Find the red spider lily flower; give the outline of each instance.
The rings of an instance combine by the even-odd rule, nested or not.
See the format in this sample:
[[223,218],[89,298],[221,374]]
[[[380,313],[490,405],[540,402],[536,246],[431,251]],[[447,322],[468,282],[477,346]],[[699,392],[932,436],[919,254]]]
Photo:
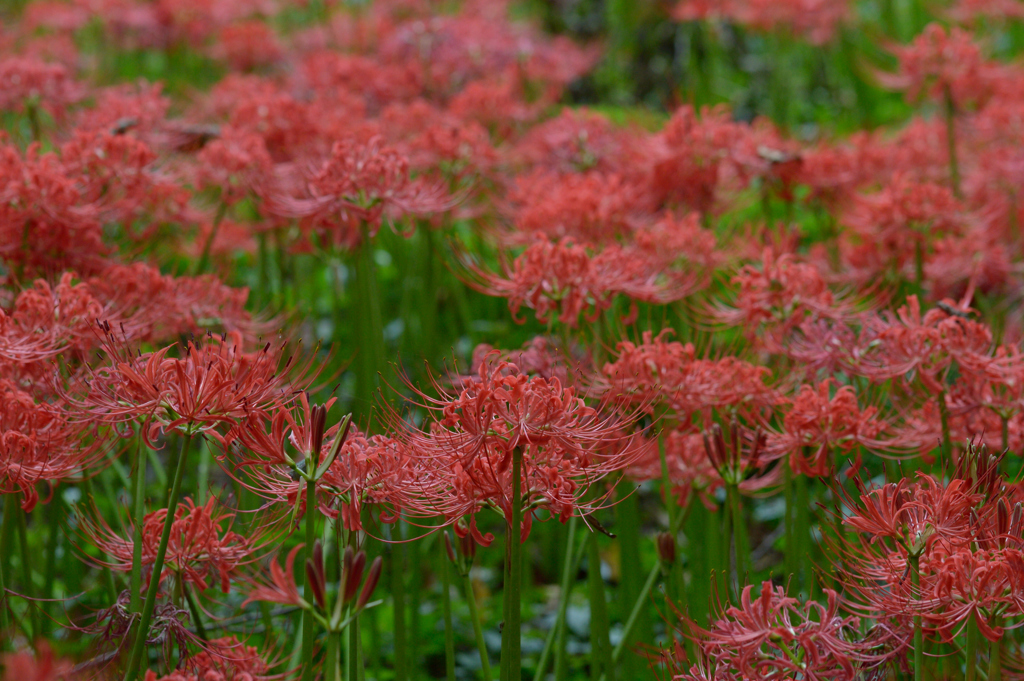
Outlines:
[[[499,350],[487,344],[480,344],[474,348],[471,358],[471,366],[479,367],[482,362],[499,361],[509,362],[519,368],[522,372],[548,379],[556,379],[564,386],[582,385],[591,368],[591,358],[585,349],[579,346],[565,348],[560,340],[545,336],[537,336],[526,342],[519,350]],[[459,383],[467,377],[453,377],[453,383]],[[469,376],[468,380],[473,381],[475,376]]]
[[203,649],[189,658],[183,668],[174,670],[165,676],[159,677],[151,670],[147,670],[144,681],[259,681],[276,677],[272,672],[272,665],[265,661],[256,648],[246,645],[233,636],[228,636],[203,643]]
[[598,245],[612,244],[633,232],[639,225],[646,212],[647,206],[641,187],[617,174],[609,174],[596,172],[555,174],[542,168],[527,175],[517,177],[507,200],[512,206],[515,231],[503,238],[510,243],[531,243],[539,233],[552,240],[568,239]]
[[35,647],[35,653],[26,650],[10,653],[5,653],[0,657],[4,670],[3,681],[57,681],[61,679],[69,680],[76,677],[72,673],[73,665],[71,661],[59,658],[54,653],[48,642],[44,640],[37,643]]
[[[218,580],[222,591],[228,593],[232,579],[237,577],[239,568],[258,559],[256,554],[260,547],[259,535],[246,537],[231,530],[234,514],[220,512],[215,498],[211,497],[204,506],[197,506],[187,496],[177,507],[165,558],[163,573],[158,577],[161,582],[172,576],[202,593],[209,587],[209,577],[213,576]],[[98,563],[117,572],[130,572],[133,564],[134,546],[130,535],[126,539],[101,520],[84,519],[83,531],[89,540],[103,552],[105,558]],[[143,521],[141,554],[144,573],[151,572],[167,512],[166,508],[146,514]],[[147,582],[152,578],[152,574],[146,574]]]
[[286,559],[286,564],[283,570],[275,557],[270,561],[270,581],[265,583],[257,583],[247,598],[242,604],[242,607],[252,602],[268,602],[307,608],[313,607],[302,598],[295,583],[294,572],[294,562],[298,551],[302,549],[303,544],[299,544],[290,551]]
[[954,27],[948,30],[936,22],[927,26],[909,45],[895,48],[895,52],[900,61],[900,68],[897,74],[882,78],[890,86],[907,90],[908,96],[914,98],[925,95],[935,98],[950,97],[955,107],[961,111],[972,104],[982,104],[991,93],[996,80],[1001,77],[1001,67],[984,59],[970,32]]
[[1001,551],[973,551],[963,549],[952,553],[936,555],[926,566],[927,571],[935,573],[935,577],[929,581],[927,595],[934,599],[924,616],[924,620],[929,628],[934,628],[939,638],[946,641],[954,640],[969,620],[973,620],[981,634],[990,641],[1000,641],[1004,632],[1003,626],[993,625],[993,615],[1002,612],[1004,616],[1022,612],[1021,588],[1024,584],[1018,571],[1012,569]]
[[[564,107],[558,116],[532,126],[516,141],[512,156],[513,160],[532,168],[542,168],[562,174],[593,170],[603,173],[621,172],[625,168],[639,168],[642,163],[646,135],[643,131],[620,127],[600,113],[582,108]],[[516,178],[517,186],[521,178]]]
[[717,321],[742,328],[751,337],[761,330],[760,340],[771,350],[781,349],[793,329],[808,321],[851,319],[855,314],[854,304],[831,291],[822,275],[814,265],[798,262],[792,254],[783,254],[777,257],[770,247],[763,251],[761,268],[746,264],[731,281],[739,287],[733,307],[720,306],[710,312]]
[[[390,414],[400,440],[404,442],[412,456],[420,460],[424,468],[419,498],[409,500],[420,513],[444,515],[450,525],[487,507],[496,508],[509,523],[512,514],[511,465],[514,449],[523,454],[522,490],[525,513],[522,530],[523,539],[529,534],[534,510],[544,507],[563,521],[588,507],[580,501],[589,487],[604,476],[627,467],[637,454],[632,448],[613,448],[637,416],[602,417],[570,388],[565,388],[555,379],[527,376],[511,363],[481,361],[476,379],[463,381],[456,396],[435,382],[436,399],[417,391],[423,401],[419,406],[435,417],[428,430],[421,431],[399,421],[397,414]],[[474,534],[477,540],[487,544],[487,538]],[[456,529],[464,534],[467,528],[457,524]],[[476,533],[473,522],[467,530]]]
[[22,508],[30,512],[39,500],[37,485],[41,483],[53,484],[62,480],[78,478],[88,474],[88,469],[104,456],[103,441],[96,437],[91,424],[71,422],[61,406],[38,403],[33,397],[8,379],[0,379],[0,494],[22,493]]
[[[179,428],[208,432],[218,439],[217,426],[230,426],[243,420],[251,413],[289,400],[300,391],[288,378],[292,357],[282,363],[281,347],[273,350],[269,342],[259,351],[251,354],[243,351],[236,337],[229,345],[227,335],[219,338],[208,334],[205,345],[189,341],[181,357],[170,356],[177,343],[145,355],[133,355],[126,342],[117,340],[107,323],[103,328],[106,334],[105,350],[112,363],[92,370],[89,379],[65,392],[68,403],[81,412],[81,418],[117,422],[141,418],[153,420],[145,435],[150,442],[157,431]],[[303,382],[309,366],[298,369],[295,381]]]
[[880,191],[855,196],[850,207],[843,214],[841,219],[859,243],[844,253],[852,262],[868,274],[874,266],[876,275],[892,272],[920,282],[937,241],[943,238],[961,236],[971,222],[965,210],[948,187],[933,183],[916,181],[902,173],[897,173]]
[[714,19],[727,20],[762,31],[782,31],[794,33],[816,45],[823,45],[832,39],[840,26],[851,14],[851,3],[845,1],[829,2],[822,0],[784,0],[779,2],[764,0],[681,0],[673,9],[672,16],[679,21],[688,21]]
[[14,56],[0,60],[0,110],[23,112],[30,106],[39,106],[56,119],[62,118],[70,106],[83,98],[85,93],[84,88],[76,82],[67,68],[59,64],[47,63],[35,58]]
[[[347,529],[362,530],[361,510],[366,503],[379,507],[384,522],[393,522],[398,516],[387,508],[399,509],[405,506],[410,490],[417,487],[418,465],[399,442],[384,436],[366,437],[346,421],[344,431],[336,425],[325,431],[323,420],[334,399],[323,405],[310,409],[305,395],[300,395],[299,404],[279,406],[269,413],[254,413],[225,437],[227,473],[271,503],[282,503],[292,509],[292,516],[297,521],[305,511],[307,503],[316,503],[322,512],[333,518],[341,518]],[[306,498],[308,488],[306,476],[314,476],[316,498],[312,501]],[[310,471],[310,463],[317,460],[319,471]],[[294,456],[285,444],[290,443],[295,451]],[[319,427],[314,417],[318,412],[320,416]],[[305,416],[294,413],[301,409]]]
[[272,65],[282,57],[283,51],[272,28],[265,22],[257,20],[234,23],[221,29],[219,38],[212,49],[213,57],[225,60],[234,70],[247,71]]
[[[172,659],[175,646],[178,648],[180,659],[185,660],[190,654],[189,645],[198,646],[204,642],[187,627],[189,613],[175,607],[173,603],[163,602],[155,607],[146,645],[160,645],[162,649],[162,659],[167,667],[173,667]],[[88,624],[80,626],[74,625],[69,626],[75,631],[95,636],[104,647],[112,647],[114,653],[119,653],[126,644],[130,647],[134,632],[138,627],[138,613],[130,608],[131,595],[126,589],[119,594],[114,604],[96,613]],[[96,667],[95,663],[89,666]]]
[[[468,263],[468,285],[485,294],[507,298],[515,321],[522,323],[518,313],[523,306],[535,309],[538,321],[547,323],[554,312],[558,311],[558,322],[577,327],[581,315],[588,321],[593,321],[604,311],[610,308],[616,295],[624,295],[632,299],[655,304],[664,304],[684,298],[701,287],[705,280],[697,274],[667,269],[664,259],[637,250],[611,245],[595,253],[587,244],[575,244],[569,238],[554,243],[537,234],[538,240],[517,257],[510,267],[506,264],[502,275],[492,273],[473,263]],[[634,304],[630,317],[636,309]]]
[[97,132],[101,131],[130,133],[159,148],[160,129],[166,121],[171,104],[171,99],[162,92],[163,84],[141,81],[136,83],[97,88],[94,91],[96,106],[92,108],[83,108],[76,112],[77,129],[88,132]]
[[[856,393],[851,386],[840,386],[831,394],[836,379],[829,378],[815,386],[802,385],[783,419],[781,432],[770,436],[768,444],[769,450],[790,456],[790,469],[804,475],[818,477],[829,475],[833,472],[840,454],[847,454],[856,447],[864,447],[870,451],[881,452],[890,451],[899,444],[890,439],[880,438],[889,430],[889,424],[879,417],[877,408],[871,407],[862,410],[859,406]],[[860,465],[858,452],[848,476],[855,474]]]
[[970,511],[983,499],[963,479],[954,479],[945,484],[924,473],[918,473],[917,482],[909,483],[904,479],[895,483],[889,483],[881,488],[860,494],[860,501],[847,504],[853,511],[844,518],[844,523],[857,531],[871,535],[871,543],[889,538],[909,552],[921,554],[937,543],[956,546],[968,540],[970,532]]
[[761,428],[751,430],[741,426],[735,416],[731,419],[729,432],[730,438],[727,445],[723,430],[718,423],[714,423],[709,430],[705,430],[702,436],[706,456],[719,475],[725,485],[734,485],[741,491],[752,494],[776,485],[781,478],[782,466],[769,467],[776,457],[766,448],[767,436]]
[[[308,462],[314,454],[318,461],[324,461],[323,453],[332,446],[328,439],[338,434],[338,424],[326,429],[326,413],[337,400],[332,397],[322,405],[310,405],[307,392],[299,392],[296,403],[277,404],[268,409],[253,412],[237,427],[233,429],[226,439],[229,443],[236,440],[242,447],[242,459],[237,462],[238,466],[296,465],[300,461]],[[287,443],[297,452],[294,457],[287,451]],[[265,430],[269,422],[270,431]]]
[[294,198],[284,195],[268,197],[268,209],[281,216],[304,218],[314,229],[326,231],[332,241],[356,248],[362,238],[360,224],[367,224],[372,239],[385,216],[392,218],[403,214],[421,215],[445,211],[453,204],[441,184],[410,177],[408,160],[386,144],[379,135],[365,140],[351,138],[335,143],[329,157],[307,179],[308,198]]
[[316,51],[304,58],[301,67],[301,73],[305,82],[327,101],[335,100],[340,92],[358,92],[366,108],[372,112],[378,112],[389,103],[410,101],[424,94],[424,76],[421,65],[414,60],[408,60],[391,63],[382,63],[379,59],[358,55],[339,53],[332,49]]
[[[139,340],[160,343],[186,335],[198,328],[226,329],[233,337],[243,331],[248,337],[268,330],[269,324],[254,319],[245,308],[249,290],[230,288],[214,276],[182,277],[161,274],[159,270],[143,263],[129,265],[111,264],[98,275],[88,279],[90,292],[111,312],[104,317],[124,324],[131,337]],[[240,337],[233,342],[240,344]]]
[[900,307],[895,316],[880,314],[865,320],[872,351],[865,354],[854,368],[855,373],[877,380],[904,376],[908,382],[912,379],[934,394],[945,390],[946,373],[954,362],[968,371],[984,372],[987,367],[996,364],[991,356],[992,336],[987,326],[969,318],[969,313],[961,310],[947,302],[923,314],[917,296],[908,296],[906,305]]
[[43,280],[35,280],[33,287],[19,292],[10,315],[0,309],[0,358],[8,363],[0,373],[25,377],[32,376],[43,385],[42,374],[49,370],[43,362],[59,354],[65,355],[68,361],[80,359],[97,344],[94,322],[107,310],[91,295],[88,285],[74,282],[74,275],[65,272],[57,285],[52,286]]
[[693,414],[699,415],[709,424],[712,409],[726,409],[754,416],[763,410],[772,408],[779,400],[776,391],[766,384],[767,368],[753,365],[733,357],[725,357],[718,360],[698,359],[691,343],[686,345],[668,340],[672,329],[665,329],[655,337],[649,332],[643,332],[641,344],[623,341],[617,345],[618,358],[603,367],[599,387],[616,401],[626,404],[641,404],[650,410],[657,401],[661,401],[673,411],[680,422],[689,422]]
[[948,11],[950,17],[960,22],[973,23],[985,20],[1003,20],[1024,18],[1024,8],[1012,0],[957,0]]
[[661,132],[655,138],[655,153],[649,188],[657,205],[680,205],[702,214],[709,213],[715,205],[721,181],[722,167],[731,147],[742,133],[742,126],[732,121],[727,108],[702,109],[699,113],[692,107],[684,106],[677,110]]
[[263,137],[257,134],[230,126],[221,126],[219,136],[205,145],[197,155],[195,171],[196,182],[200,187],[220,189],[220,201],[229,206],[237,203],[251,194],[258,195],[264,194],[272,184],[274,164]]
[[422,173],[440,170],[448,179],[464,181],[480,175],[492,180],[498,157],[487,131],[480,123],[458,119],[449,112],[437,108],[422,100],[416,100],[409,104],[391,104],[382,112],[381,117],[390,142],[408,157],[411,170],[417,173]]
[[378,508],[383,522],[395,522],[404,509],[414,507],[421,490],[420,475],[422,468],[418,459],[398,439],[379,435],[368,437],[354,431],[345,441],[338,455],[325,472],[320,482],[320,487],[329,499],[321,504],[321,508],[325,514],[333,518],[340,518],[346,529],[353,531],[362,530],[362,510],[365,505]]
[[859,618],[839,614],[839,596],[832,590],[825,590],[826,606],[811,600],[803,603],[785,594],[785,590],[767,581],[762,583],[759,594],[755,599],[752,584],[744,588],[739,606],[729,606],[708,630],[689,622],[690,634],[699,645],[706,662],[686,674],[685,660],[669,653],[669,666],[682,672],[671,677],[687,681],[702,679],[729,681],[733,679],[753,679],[778,680],[801,678],[815,681],[834,680],[852,681],[867,658],[857,637]]
[[717,239],[713,231],[702,226],[700,214],[691,212],[682,217],[677,217],[671,213],[667,212],[653,224],[642,226],[633,233],[633,240],[637,247],[668,264],[683,261],[685,266],[705,275],[712,273],[717,267],[723,263],[726,257],[717,246]]
[[[714,493],[723,486],[721,475],[707,455],[702,434],[689,432],[676,428],[664,435],[664,451],[669,480],[680,507],[686,507],[695,494],[707,507],[713,509],[717,504]],[[654,438],[647,438],[639,446],[639,457],[623,472],[628,478],[638,483],[662,479],[659,443]]]

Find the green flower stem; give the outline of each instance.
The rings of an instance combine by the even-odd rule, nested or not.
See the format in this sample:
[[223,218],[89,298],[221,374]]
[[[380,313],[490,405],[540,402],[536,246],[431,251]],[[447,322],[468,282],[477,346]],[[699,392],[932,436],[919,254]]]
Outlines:
[[409,672],[408,668],[406,630],[405,545],[400,540],[392,544],[390,548],[391,566],[391,589],[393,601],[394,619],[394,648],[395,652],[394,669],[394,675],[395,681],[407,681]]
[[17,529],[20,553],[20,560],[23,583],[21,587],[24,594],[29,601],[28,612],[28,620],[34,641],[40,634],[39,623],[35,609],[32,603],[35,591],[33,583],[29,548],[27,538],[27,514],[20,506],[16,506],[17,512]]
[[[651,592],[661,571],[661,564],[656,564],[648,574],[647,578],[633,606],[629,616],[625,623],[621,639],[612,652],[611,662],[614,666],[621,660],[624,653],[627,648],[630,636],[646,605]],[[677,518],[675,526],[670,527],[670,532],[674,535],[678,533],[681,526],[688,518],[693,507],[692,503],[686,506],[686,510]],[[606,681],[607,677],[602,674],[601,681]]]
[[182,580],[180,586],[191,615],[193,625],[199,638],[204,641],[208,641],[209,638],[203,623],[200,610],[192,592]]
[[[990,657],[987,677],[987,681],[1001,681],[1002,669],[1002,645],[1003,637],[990,643]],[[998,616],[993,618],[992,626],[997,627],[1002,625]],[[1004,637],[1007,635],[1004,630]]]
[[[318,513],[316,499],[316,481],[312,476],[315,472],[318,462],[313,458],[307,467],[307,473],[310,477],[306,481],[306,509],[304,522],[305,536],[305,555],[310,558],[316,539],[316,517]],[[317,631],[311,610],[304,610],[303,615],[302,656],[303,665],[301,675],[301,681],[313,681],[313,666],[312,662],[314,645]],[[310,595],[311,591],[307,591],[306,598],[311,600]],[[307,583],[306,589],[310,588]]]
[[942,454],[947,462],[952,453],[952,444],[949,420],[949,413],[946,401],[946,393],[944,389],[937,396],[942,434]]
[[[55,485],[53,497],[50,503],[45,505],[45,515],[49,530],[49,534],[44,573],[44,597],[52,602],[55,596],[54,592],[56,575],[57,550],[61,535],[60,526],[64,509],[62,495]],[[54,621],[49,617],[43,617],[42,622],[44,636],[48,634],[49,626]]]
[[450,589],[451,583],[449,562],[444,543],[439,541],[442,584],[442,607],[445,630],[444,634],[445,644],[445,664],[447,681],[455,681],[455,661],[454,638]]
[[475,593],[470,574],[467,573],[463,579],[464,583],[463,585],[473,627],[476,644],[481,661],[482,677],[483,681],[491,681],[490,661],[484,637],[479,610],[476,600]]
[[976,681],[977,675],[977,665],[978,627],[973,618],[970,618],[967,623],[966,630],[966,646],[965,650],[966,656],[965,677],[965,681]]
[[726,489],[729,505],[729,514],[731,518],[731,526],[733,538],[734,576],[737,600],[746,580],[747,572],[746,558],[749,554],[748,539],[746,533],[746,528],[743,517],[738,486],[729,484]]
[[361,645],[361,626],[358,614],[348,626],[348,636],[350,643],[351,655],[349,663],[352,667],[352,673],[355,681],[365,681],[365,666],[362,646]]
[[795,526],[796,522],[794,484],[794,474],[787,462],[784,462],[784,492],[785,506],[783,524],[785,549],[784,556],[785,573],[788,580],[794,580],[796,576],[798,556],[796,544]]
[[509,645],[509,639],[508,614],[511,608],[510,604],[511,594],[511,578],[510,574],[511,552],[510,540],[511,532],[506,529],[505,554],[503,564],[503,598],[501,632],[502,636],[499,665],[499,675],[500,681],[509,681],[509,657],[508,653]]
[[134,681],[138,678],[154,609],[166,552],[178,502],[189,448],[193,433],[189,430],[184,435],[172,485],[168,499],[166,518],[152,569],[150,582],[125,675],[124,681]]
[[[5,577],[6,561],[1,557],[6,554],[3,538],[4,531],[0,529],[0,651],[5,650],[6,646],[2,644],[7,638],[6,634],[9,626],[8,611],[8,601]],[[14,495],[6,495],[5,506],[9,507],[10,502],[14,499]],[[9,513],[5,507],[3,527],[5,531],[7,524],[7,520]]]
[[[620,549],[621,582],[619,617],[626,618],[628,614],[627,606],[636,601],[643,587],[643,567],[640,546],[640,539],[642,535],[638,496],[629,485],[621,485],[622,495],[615,507],[616,516],[618,520],[618,529],[616,533]],[[647,608],[643,609],[628,639],[630,645],[653,639]],[[639,657],[631,657],[627,662],[625,671],[630,677],[637,678],[644,676],[647,667],[646,662]],[[676,577],[677,567],[681,567],[681,561],[674,561],[672,566],[673,582]]]
[[548,635],[545,645],[538,663],[534,679],[538,681],[542,680],[546,671],[548,660],[557,639],[558,645],[556,652],[556,671],[564,655],[564,640],[563,631],[572,583],[572,577],[575,573],[576,563],[582,554],[575,551],[575,539],[578,517],[573,515],[570,519],[568,524],[564,559],[559,592],[559,605],[555,623]]
[[946,129],[947,147],[950,170],[950,182],[953,193],[958,198],[962,197],[958,159],[956,145],[956,133],[955,129],[956,113],[956,107],[950,89],[947,85],[944,92],[944,114]]
[[[334,632],[330,632],[327,637],[325,653],[323,663],[323,672],[325,681],[341,681],[341,676],[339,658],[341,633]],[[312,666],[308,664],[305,666]]]
[[523,454],[521,448],[517,447],[513,450],[512,463],[512,513],[511,522],[506,525],[509,549],[509,580],[506,587],[508,595],[504,620],[507,637],[507,648],[502,651],[503,664],[507,681],[518,681],[521,676],[521,596],[522,574],[522,549],[521,534],[523,509],[522,486],[522,472]]
[[368,225],[364,223],[362,227],[362,239],[356,255],[355,280],[355,320],[359,355],[356,361],[356,412],[367,424],[367,431],[373,431],[373,408],[381,373],[385,368],[383,326],[379,285],[373,246]]
[[[807,476],[797,475],[794,483],[795,491],[794,495],[795,499],[794,515],[795,519],[795,532],[797,551],[797,556],[809,557],[811,552],[810,541],[811,537],[810,522],[810,502]],[[809,594],[812,589],[813,576],[807,566],[807,558],[802,561],[798,560],[798,565],[801,565],[799,583]]]
[[[923,677],[924,659],[923,634],[922,615],[915,615],[913,619],[913,626],[914,648],[913,652],[914,658],[914,681],[922,681]],[[920,574],[919,563],[920,557],[916,554],[911,554],[909,558],[910,562],[912,585],[915,591],[915,598],[919,594],[920,586]]]
[[1004,451],[1008,451],[1009,447],[1009,417],[1003,416],[1001,419],[1001,427],[1002,449]]
[[590,608],[591,661],[592,678],[596,681],[601,678],[615,681],[615,668],[612,662],[609,634],[609,624],[604,584],[601,572],[601,561],[598,548],[596,532],[590,532],[587,543],[588,555],[588,580]]
[[227,204],[222,200],[218,205],[209,235],[206,240],[195,270],[195,275],[199,275],[204,273],[208,265],[212,247],[227,210]]
[[130,612],[135,613],[141,612],[142,600],[141,596],[142,586],[141,572],[142,566],[142,534],[145,512],[146,451],[144,445],[144,438],[140,432],[138,436],[139,441],[136,456],[133,485],[133,556],[130,577]]

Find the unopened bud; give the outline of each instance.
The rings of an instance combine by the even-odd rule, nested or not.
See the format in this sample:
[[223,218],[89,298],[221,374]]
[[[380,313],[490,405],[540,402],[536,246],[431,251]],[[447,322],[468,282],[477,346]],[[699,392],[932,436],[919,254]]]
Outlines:
[[371,566],[366,580],[355,606],[357,611],[361,610],[365,607],[373,593],[379,581],[382,568],[382,557],[378,556],[373,562]]
[[477,543],[471,535],[467,534],[461,537],[460,536],[459,547],[460,551],[470,564],[476,555]]
[[656,541],[659,558],[663,564],[670,565],[676,561],[676,543],[674,537],[670,534],[666,532],[661,532],[656,536]]
[[363,577],[363,573],[365,568],[366,558],[365,552],[361,550],[355,554],[351,561],[350,566],[345,576],[345,581],[343,599],[347,604],[356,594]]
[[453,563],[458,563],[458,558],[447,531],[442,531],[443,536],[444,538],[445,550],[449,559]]
[[327,409],[322,405],[312,406],[309,425],[311,437],[310,456],[313,461],[318,460],[320,452],[322,448],[325,431]]
[[307,559],[305,564],[306,580],[315,602],[321,609],[325,608],[325,584],[322,582],[312,559]]

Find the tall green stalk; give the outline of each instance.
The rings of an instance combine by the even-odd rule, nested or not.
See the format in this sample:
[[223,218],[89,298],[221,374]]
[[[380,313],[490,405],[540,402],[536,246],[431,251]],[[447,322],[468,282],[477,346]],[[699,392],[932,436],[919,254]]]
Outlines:
[[400,540],[390,545],[391,571],[391,590],[393,602],[394,634],[394,648],[395,652],[394,669],[394,675],[395,681],[407,681],[409,673],[407,655],[406,624],[405,547]]
[[385,368],[383,325],[379,286],[373,248],[368,225],[364,223],[362,227],[362,239],[356,255],[355,308],[355,320],[359,355],[356,359],[356,401],[355,410],[367,424],[368,431],[373,429],[373,409],[381,373]]
[[956,107],[949,86],[944,89],[943,98],[947,143],[947,150],[949,159],[951,188],[957,199],[962,197],[959,165],[956,144],[955,122],[956,118]]
[[972,617],[967,621],[966,630],[966,643],[965,650],[966,656],[965,677],[965,681],[976,681],[977,675],[977,657],[978,637],[979,633],[977,624]]
[[140,432],[138,436],[139,441],[136,456],[133,485],[133,557],[130,578],[130,612],[137,613],[141,611],[142,603],[141,593],[142,589],[141,571],[142,567],[142,534],[145,512],[146,452],[144,446],[144,438]]
[[509,550],[509,579],[506,585],[508,595],[504,620],[507,645],[502,650],[503,667],[508,681],[518,681],[521,677],[521,596],[522,574],[522,544],[521,539],[522,517],[522,471],[523,451],[517,446],[513,451],[512,464],[512,516],[506,527]]
[[[306,609],[303,614],[302,657],[303,665],[301,675],[301,681],[313,681],[313,651],[317,629],[312,612]],[[311,556],[316,540],[316,517],[318,513],[316,498],[316,480],[311,476],[306,482],[306,510],[304,522],[305,536],[305,547],[306,557]],[[313,457],[307,469],[311,473],[315,472],[318,463],[315,457],[315,453],[311,453]],[[307,591],[307,598],[309,600],[311,591]],[[307,583],[306,588],[310,588]]]
[[[6,633],[9,625],[8,612],[8,598],[6,589],[5,570],[5,565],[6,561],[0,558],[0,650],[5,650],[6,646],[2,642],[7,640]],[[0,552],[3,552],[2,532],[0,530]],[[7,495],[8,499],[6,501],[13,499],[13,495]],[[7,513],[5,508],[4,524],[5,526]]]
[[[56,575],[57,550],[61,535],[60,525],[64,508],[62,495],[59,489],[55,489],[50,503],[45,505],[45,515],[49,531],[44,572],[44,587],[43,594],[48,603],[53,601]],[[41,620],[43,628],[42,634],[46,636],[53,621],[50,617],[45,617]]]
[[747,566],[746,561],[749,554],[749,541],[747,536],[738,487],[733,484],[726,487],[729,506],[730,525],[733,543],[733,575],[737,599],[743,587],[747,574]]
[[[640,548],[641,526],[638,496],[622,484],[622,497],[615,507],[618,522],[616,533],[620,549],[621,580],[620,585],[622,609],[620,615],[624,620],[629,614],[626,608],[637,600],[642,589],[644,576]],[[644,609],[635,625],[635,629],[629,637],[629,644],[652,639],[649,619],[645,616],[648,611]],[[625,672],[632,678],[636,679],[647,676],[647,665],[640,657],[629,659]]]
[[611,656],[611,649],[609,637],[609,625],[603,577],[601,573],[601,561],[595,532],[591,532],[588,538],[588,580],[590,607],[591,665],[592,679],[598,681],[603,677],[609,681],[613,681],[615,676]]
[[[1001,681],[1002,671],[1002,647],[1003,638],[1001,637],[997,640],[990,643],[990,657],[987,677],[987,681]],[[993,618],[992,626],[999,627],[1001,624],[999,616]],[[1006,635],[1004,630],[1004,636]]]
[[188,586],[181,580],[179,575],[179,585],[190,612],[193,625],[197,635],[202,641],[208,641],[209,639],[203,623],[200,610],[194,596]]
[[949,462],[949,458],[952,454],[952,443],[950,427],[950,419],[948,407],[946,401],[946,391],[942,390],[937,396],[940,418],[942,437],[942,452],[945,462]]
[[205,242],[199,259],[195,269],[195,274],[199,275],[204,273],[208,265],[213,244],[218,233],[221,224],[226,214],[227,208],[227,204],[222,200],[218,204],[210,232]]
[[454,637],[450,587],[451,589],[450,567],[448,558],[445,552],[445,546],[443,542],[439,542],[441,554],[440,558],[442,582],[442,605],[444,624],[445,659],[446,677],[447,681],[455,681],[455,664]]
[[[913,629],[914,681],[922,681],[923,677],[924,660],[923,637],[923,624],[921,615],[915,615],[913,619]],[[920,582],[919,555],[912,553],[909,558],[910,564],[912,585],[915,591],[914,598],[918,597],[920,590]]]
[[481,619],[472,582],[471,576],[468,571],[463,578],[464,582],[463,586],[467,602],[474,631],[474,636],[481,662],[482,677],[483,681],[491,681],[491,677],[490,662],[485,640],[483,634]]
[[577,568],[577,563],[581,553],[576,553],[576,529],[578,521],[578,517],[574,515],[570,519],[567,529],[561,579],[559,587],[559,604],[555,622],[539,661],[534,677],[535,681],[541,681],[545,674],[551,650],[555,649],[555,660],[556,680],[559,676],[559,669],[564,664],[564,634],[565,620],[572,587],[572,578]]
[[192,430],[187,430],[184,435],[172,485],[168,499],[166,518],[152,569],[150,582],[135,639],[123,681],[135,681],[138,677],[147,640],[160,581],[159,577],[162,572],[171,529],[174,521],[190,444],[192,437]]
[[[323,672],[325,681],[341,681],[340,664],[339,656],[340,652],[340,641],[341,633],[334,632],[330,632],[327,637],[325,652],[323,663]],[[305,666],[312,666],[308,662]]]
[[33,582],[29,548],[27,538],[27,513],[19,506],[14,506],[17,510],[17,527],[20,555],[20,561],[23,583],[21,587],[24,594],[29,601],[28,618],[33,640],[38,637],[40,632],[38,616],[32,602],[35,592]]

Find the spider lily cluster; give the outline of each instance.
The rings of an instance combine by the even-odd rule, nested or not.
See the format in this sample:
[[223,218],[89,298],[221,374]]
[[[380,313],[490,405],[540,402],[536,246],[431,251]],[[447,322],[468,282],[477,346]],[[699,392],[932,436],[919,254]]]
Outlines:
[[[1024,485],[1024,249],[1022,8],[1012,1],[680,0],[664,3],[446,3],[232,0],[18,0],[0,10],[0,680],[167,681],[522,679],[827,680],[1024,678]],[[605,41],[568,37],[595,6]],[[582,107],[604,97],[646,106]]]

